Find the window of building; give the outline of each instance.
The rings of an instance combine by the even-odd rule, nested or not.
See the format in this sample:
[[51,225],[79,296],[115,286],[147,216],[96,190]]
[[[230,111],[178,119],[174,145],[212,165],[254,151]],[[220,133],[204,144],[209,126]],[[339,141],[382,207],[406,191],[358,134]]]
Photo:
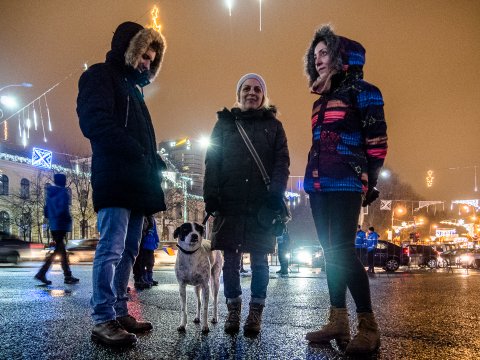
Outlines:
[[22,178],[20,184],[20,197],[23,199],[28,199],[30,195],[30,182],[28,179]]
[[4,174],[0,176],[0,195],[8,195],[9,191],[9,178],[5,175]]
[[5,211],[0,211],[0,231],[8,233],[10,232],[10,215]]

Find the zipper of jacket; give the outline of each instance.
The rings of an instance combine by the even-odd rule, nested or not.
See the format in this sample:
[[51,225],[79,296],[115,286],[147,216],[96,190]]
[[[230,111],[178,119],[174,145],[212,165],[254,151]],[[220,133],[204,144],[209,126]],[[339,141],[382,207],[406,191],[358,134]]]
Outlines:
[[126,77],[125,79],[127,91],[127,107],[126,112],[125,123],[124,127],[126,128],[128,124],[129,107],[130,97],[130,96],[128,92],[129,91],[128,86],[128,81]]

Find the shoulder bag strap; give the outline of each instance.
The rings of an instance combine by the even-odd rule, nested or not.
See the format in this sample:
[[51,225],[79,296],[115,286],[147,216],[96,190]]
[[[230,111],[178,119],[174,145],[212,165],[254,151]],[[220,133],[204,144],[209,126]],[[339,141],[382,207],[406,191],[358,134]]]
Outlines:
[[267,187],[268,188],[270,184],[270,178],[267,173],[261,160],[252,143],[244,129],[238,120],[235,120],[235,123],[238,129],[240,134],[257,165],[260,171],[264,181]]

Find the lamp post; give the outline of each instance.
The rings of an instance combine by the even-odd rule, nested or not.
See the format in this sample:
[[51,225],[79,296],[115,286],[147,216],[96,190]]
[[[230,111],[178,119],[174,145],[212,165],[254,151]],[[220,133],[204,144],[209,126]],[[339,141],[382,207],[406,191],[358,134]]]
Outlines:
[[27,88],[34,86],[30,83],[25,82],[18,84],[11,84],[4,86],[0,88],[0,92],[7,88],[12,87],[29,87]]
[[395,233],[394,226],[394,222],[395,218],[394,217],[396,211],[398,215],[403,215],[405,209],[401,207],[396,207],[398,208],[392,208],[391,222],[392,236],[392,241],[394,237],[394,231]]

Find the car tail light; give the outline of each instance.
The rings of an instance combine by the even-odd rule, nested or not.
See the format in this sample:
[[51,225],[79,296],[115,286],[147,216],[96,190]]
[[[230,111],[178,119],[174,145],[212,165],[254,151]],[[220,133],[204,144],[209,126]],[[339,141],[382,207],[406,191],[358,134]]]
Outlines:
[[40,243],[30,243],[29,246],[30,249],[44,249],[45,245]]
[[407,247],[403,248],[403,255],[409,256],[409,249],[410,248]]

